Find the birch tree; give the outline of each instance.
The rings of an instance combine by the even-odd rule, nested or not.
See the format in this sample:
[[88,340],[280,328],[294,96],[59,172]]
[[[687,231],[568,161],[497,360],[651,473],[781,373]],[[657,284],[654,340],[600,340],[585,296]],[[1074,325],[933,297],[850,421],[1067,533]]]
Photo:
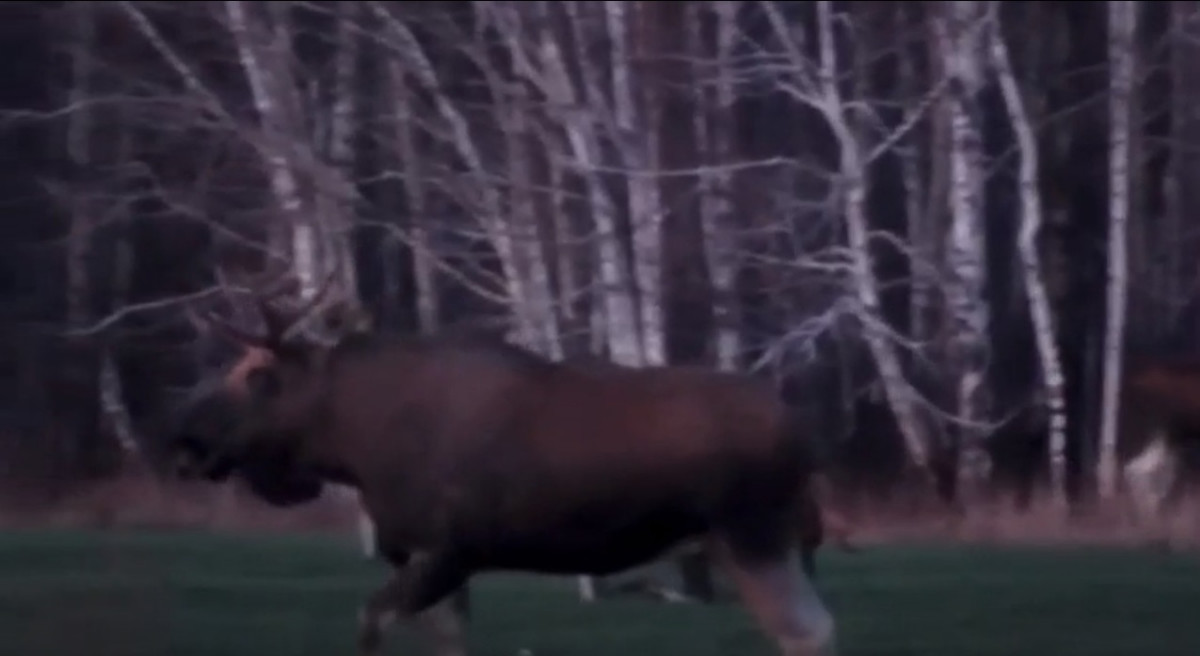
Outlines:
[[1064,391],[1064,377],[1056,340],[1056,322],[1045,281],[1038,240],[1043,226],[1041,195],[1039,189],[1039,152],[1035,135],[1011,62],[1000,24],[998,3],[992,3],[989,39],[992,64],[996,72],[1006,108],[1016,139],[1020,163],[1018,181],[1021,217],[1018,248],[1022,266],[1022,277],[1028,298],[1038,352],[1044,394],[1048,415],[1052,493],[1061,508],[1066,506],[1066,467],[1065,450],[1067,421]]
[[264,135],[265,146],[263,156],[270,186],[277,208],[287,230],[280,234],[290,235],[291,264],[300,282],[301,297],[312,297],[321,278],[318,234],[314,218],[306,213],[298,178],[288,151],[300,137],[296,81],[292,78],[288,58],[291,54],[288,12],[291,8],[286,2],[269,6],[251,5],[239,0],[227,0],[224,4],[225,15]]
[[[486,236],[500,259],[505,287],[505,301],[509,304],[517,341],[535,350],[552,355],[561,349],[555,314],[547,314],[550,295],[547,276],[542,273],[544,264],[528,258],[540,258],[536,249],[531,248],[529,240],[521,241],[522,234],[514,234],[506,220],[507,214],[498,181],[511,182],[496,176],[488,163],[488,153],[477,141],[468,118],[447,90],[432,61],[403,18],[402,9],[394,9],[383,3],[373,1],[370,5],[371,14],[383,24],[387,47],[393,52],[400,70],[419,88],[430,96],[440,128],[430,134],[449,147],[468,174],[458,177],[454,183],[464,186],[467,193],[456,198]],[[544,329],[552,330],[547,336],[542,333]]]
[[864,325],[864,337],[879,373],[885,398],[896,419],[911,463],[918,472],[928,474],[930,461],[927,435],[916,405],[917,397],[905,378],[895,343],[895,332],[883,321],[879,287],[870,251],[871,231],[866,205],[868,179],[867,166],[871,158],[894,143],[896,134],[872,147],[862,143],[847,114],[848,103],[839,86],[842,71],[839,61],[833,4],[829,2],[817,2],[817,62],[809,61],[794,36],[795,32],[775,2],[759,3],[787,62],[787,71],[776,83],[778,88],[797,103],[815,110],[826,122],[837,143],[838,169],[837,204],[844,219],[847,238],[847,269],[850,293],[855,302],[855,314]]
[[1164,224],[1157,238],[1158,252],[1166,254],[1159,263],[1163,270],[1160,292],[1168,304],[1170,319],[1176,319],[1187,295],[1183,293],[1186,285],[1194,279],[1195,272],[1188,269],[1186,252],[1194,245],[1186,237],[1189,215],[1200,203],[1200,157],[1189,149],[1177,146],[1182,144],[1200,142],[1200,117],[1192,110],[1200,101],[1200,69],[1193,64],[1200,55],[1200,21],[1196,6],[1189,3],[1171,3],[1170,31],[1174,36],[1170,43],[1171,97],[1169,143],[1176,146],[1168,149],[1169,158],[1164,182]]
[[[324,179],[340,179],[340,170],[352,165],[352,126],[354,85],[352,77],[355,41],[349,28],[347,15],[338,22],[333,86],[338,97],[327,114],[310,123],[325,123],[328,140],[319,145],[312,134],[304,134],[299,81],[294,76],[290,2],[266,6],[250,5],[239,0],[229,0],[224,3],[225,15],[264,135],[264,159],[271,190],[282,224],[273,233],[279,236],[290,235],[290,265],[300,283],[299,296],[303,303],[317,295],[319,282],[349,256],[342,237],[350,221],[348,200],[329,189],[312,194],[313,204],[304,202],[295,152],[307,143],[310,151],[323,151],[335,162]],[[374,525],[362,509],[356,490],[337,485],[337,494],[353,507],[361,546],[367,557],[375,554]],[[343,274],[340,295],[343,303],[352,296],[353,275]]]
[[[926,117],[928,138],[920,139],[921,133],[915,130],[897,144],[896,153],[900,160],[905,196],[906,237],[910,251],[909,318],[909,335],[914,342],[921,343],[931,339],[937,288],[938,264],[944,249],[939,246],[939,237],[944,233],[945,201],[949,181],[948,112],[946,99],[939,97]],[[899,84],[904,98],[921,97],[923,80],[917,68],[917,54],[904,49],[899,55]],[[922,119],[923,104],[908,103],[905,108],[905,123],[915,125]],[[906,13],[908,6],[899,3],[895,7],[897,29],[907,29]],[[940,77],[943,69],[935,57],[931,57],[936,76]],[[926,46],[925,50],[935,54],[937,46]]]
[[984,241],[983,148],[978,97],[985,80],[983,39],[984,31],[984,3],[973,0],[957,0],[939,5],[941,13],[933,22],[943,66],[951,82],[949,87],[950,139],[950,204],[952,220],[947,238],[946,253],[949,274],[948,303],[954,326],[951,342],[953,365],[957,379],[956,402],[962,464],[970,478],[978,481],[986,474],[988,459],[979,422],[986,417],[984,380],[987,355],[987,336],[989,309],[982,297],[986,277]]
[[[95,123],[92,108],[88,106],[93,94],[96,38],[96,8],[92,2],[82,2],[69,9],[70,33],[75,40],[75,48],[70,60],[68,105],[71,109],[66,130],[66,156],[77,176],[100,165],[93,146]],[[94,255],[94,239],[103,211],[96,199],[98,189],[88,187],[71,189],[70,222],[66,245],[66,269],[67,277],[66,300],[68,323],[77,329],[93,318],[93,302],[97,286],[90,263]],[[111,351],[105,349],[98,359],[92,357],[94,347],[84,338],[76,344],[80,352],[88,352],[88,358],[71,358],[81,379],[93,377],[94,385],[84,385],[85,389],[95,389],[99,396],[98,407],[86,402],[81,407],[95,407],[99,410],[98,417],[82,417],[85,422],[104,418],[121,457],[139,455],[131,423],[124,403],[120,377]],[[128,284],[128,278],[119,268],[115,273],[114,287],[120,292]],[[85,371],[94,363],[99,364],[98,370]],[[72,430],[81,430],[82,426],[73,426]]]
[[1108,275],[1107,284],[1102,405],[1098,482],[1101,498],[1110,498],[1115,494],[1118,474],[1117,443],[1127,291],[1127,232],[1130,204],[1130,161],[1131,107],[1134,100],[1134,38],[1137,22],[1136,5],[1128,0],[1111,0],[1108,4],[1110,86],[1109,103],[1110,126],[1109,143],[1109,179],[1110,199],[1108,229]]
[[[700,211],[706,261],[715,298],[715,358],[718,369],[731,371],[737,368],[742,351],[739,304],[736,286],[739,254],[733,215],[734,174],[725,164],[734,160],[734,141],[732,131],[735,121],[733,109],[736,98],[733,57],[738,31],[736,22],[741,0],[721,0],[712,6],[716,17],[716,51],[712,66],[704,67],[701,9],[693,4],[690,13],[689,34],[696,57],[694,67],[698,111],[694,118],[694,130],[700,153],[706,154],[705,166],[699,177]],[[705,79],[710,70],[713,80]]]
[[[619,364],[639,366],[645,362],[636,293],[636,279],[629,273],[634,270],[620,238],[618,208],[599,173],[604,168],[603,147],[604,142],[603,121],[615,121],[613,113],[604,110],[610,105],[603,85],[601,63],[592,57],[589,46],[602,34],[586,13],[591,6],[578,2],[567,2],[562,5],[571,30],[574,58],[580,77],[574,82],[568,70],[567,53],[548,28],[541,30],[539,39],[546,94],[564,126],[571,149],[570,155],[574,168],[586,181],[590,213],[595,225],[599,283],[602,291],[605,332],[610,359]],[[541,5],[538,19],[548,24],[552,19],[549,2]],[[579,103],[592,108],[592,112],[584,113],[567,109]]]
[[[606,0],[604,6],[607,39],[611,46],[610,73],[612,81],[613,139],[627,173],[628,214],[631,223],[633,263],[638,309],[638,325],[643,365],[666,365],[662,288],[662,232],[663,210],[659,185],[654,173],[658,168],[659,138],[655,117],[660,109],[655,83],[639,73],[634,55],[632,34],[635,21],[641,23],[641,34],[651,33],[646,25],[650,20],[646,3],[623,0]],[[654,44],[641,41],[641,59],[656,54],[649,50]]]
[[[423,333],[430,334],[441,325],[441,308],[438,294],[432,222],[430,215],[430,183],[426,178],[426,166],[418,146],[418,126],[415,115],[417,111],[418,101],[399,62],[394,60],[387,63],[386,77],[396,111],[392,134],[393,140],[384,139],[384,144],[391,144],[404,187],[410,227],[407,243],[412,251],[418,325]],[[385,299],[399,303],[399,273],[389,270],[385,280],[388,289]],[[388,263],[397,263],[400,259],[398,249],[390,248],[386,251]],[[389,235],[388,245],[395,247],[402,242],[394,235]]]

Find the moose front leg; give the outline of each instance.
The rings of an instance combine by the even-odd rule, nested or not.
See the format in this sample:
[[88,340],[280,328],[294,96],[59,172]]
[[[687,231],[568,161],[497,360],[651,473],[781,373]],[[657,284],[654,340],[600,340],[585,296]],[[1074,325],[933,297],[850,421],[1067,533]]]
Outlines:
[[450,555],[437,554],[423,557],[415,556],[406,566],[396,569],[385,584],[369,596],[360,614],[359,651],[362,656],[374,656],[379,653],[384,630],[399,619],[416,618],[432,640],[433,651],[436,656],[466,656],[459,606],[450,596],[465,585],[468,572]]

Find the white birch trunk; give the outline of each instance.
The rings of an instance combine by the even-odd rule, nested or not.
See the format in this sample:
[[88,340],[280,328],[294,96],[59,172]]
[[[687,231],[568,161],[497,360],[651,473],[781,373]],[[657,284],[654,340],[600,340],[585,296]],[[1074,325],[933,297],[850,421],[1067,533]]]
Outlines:
[[635,86],[645,88],[650,82],[636,80],[629,40],[629,33],[634,17],[626,12],[645,12],[642,3],[619,0],[607,0],[604,4],[611,54],[610,60],[617,146],[627,170],[629,213],[632,230],[633,271],[638,301],[639,332],[643,364],[661,365],[666,363],[662,289],[662,230],[663,212],[659,185],[652,173],[657,167],[659,133],[653,117],[656,107],[653,99],[639,106],[636,100]]
[[[333,270],[335,253],[349,258],[348,244],[322,244],[323,238],[345,241],[331,231],[318,229],[329,225],[318,224],[306,212],[296,172],[284,146],[285,141],[298,135],[294,119],[299,109],[293,102],[296,94],[287,92],[295,87],[285,57],[291,50],[278,51],[282,44],[290,42],[284,26],[278,25],[270,43],[264,44],[265,30],[243,1],[228,0],[225,4],[227,18],[266,138],[265,157],[274,198],[290,232],[291,267],[299,282],[299,295],[302,302],[315,298],[323,272]],[[352,159],[349,118],[352,113],[351,98],[340,98],[331,118],[330,133],[330,153],[336,165],[344,165]],[[334,493],[353,509],[361,546],[367,557],[375,554],[374,526],[362,508],[357,491],[350,486],[332,486]],[[346,203],[338,199],[325,199],[324,206],[327,221],[340,226],[349,222]],[[341,79],[338,92],[351,96],[348,80]],[[325,193],[331,193],[338,185],[328,185]],[[271,11],[283,11],[287,8],[272,7]],[[348,259],[344,268],[353,268]]]
[[1130,203],[1129,147],[1132,128],[1130,122],[1133,99],[1134,38],[1137,17],[1135,4],[1127,0],[1111,0],[1108,4],[1109,28],[1109,57],[1111,88],[1109,99],[1110,126],[1109,153],[1110,204],[1109,211],[1107,311],[1105,330],[1101,427],[1098,466],[1098,491],[1102,498],[1109,499],[1115,494],[1118,471],[1116,450],[1122,370],[1122,359],[1127,296],[1127,231]]
[[853,288],[865,325],[865,338],[880,375],[885,397],[897,420],[911,463],[919,472],[928,473],[929,459],[926,437],[916,409],[911,389],[904,377],[899,357],[883,323],[880,297],[871,259],[866,204],[867,184],[861,146],[843,113],[844,105],[837,83],[838,67],[835,51],[832,2],[822,1],[817,6],[820,47],[820,99],[816,105],[824,114],[838,143],[843,192],[841,200],[845,218],[851,257],[851,275]]
[[423,333],[430,334],[441,325],[441,316],[435,269],[433,245],[429,225],[426,175],[421,154],[417,147],[413,106],[416,101],[409,88],[402,69],[398,62],[393,62],[388,66],[389,82],[394,93],[396,112],[395,137],[399,163],[403,168],[407,205],[411,226],[409,245],[412,252],[418,326]]
[[[733,49],[738,32],[736,20],[740,0],[720,0],[713,8],[717,15],[717,39],[715,97],[715,111],[711,121],[706,111],[696,111],[695,132],[701,152],[706,154],[706,162],[716,166],[715,170],[707,169],[700,176],[701,195],[700,210],[706,259],[716,304],[715,311],[715,359],[718,369],[728,371],[737,369],[741,355],[740,308],[736,285],[738,272],[737,253],[738,244],[733,231],[733,209],[731,200],[734,192],[733,173],[719,164],[734,160],[733,135],[735,94],[732,67]],[[690,27],[694,53],[701,62],[702,42],[699,8],[693,7]],[[697,91],[697,108],[704,108],[710,104],[708,95],[701,86]],[[703,75],[703,68],[697,68],[697,78]]]
[[[101,410],[107,422],[123,458],[127,461],[132,455],[140,465],[149,462],[141,450],[135,434],[134,425],[124,398],[123,386],[116,360],[111,350],[106,350],[102,357],[99,382]],[[113,244],[114,253],[112,305],[113,309],[123,307],[128,303],[133,275],[135,253],[132,246],[125,237]],[[127,130],[122,136],[118,154],[120,161],[129,161],[133,159],[132,135]]]
[[[630,270],[617,230],[617,209],[599,172],[602,161],[601,141],[596,128],[597,118],[586,109],[590,104],[605,102],[593,63],[585,57],[580,56],[581,85],[586,92],[578,94],[565,59],[566,55],[549,26],[554,24],[549,3],[536,2],[523,5],[512,3],[483,3],[503,37],[517,74],[536,87],[546,97],[549,117],[558,123],[565,135],[568,152],[560,155],[583,180],[588,210],[595,225],[596,277],[593,294],[601,301],[592,305],[592,339],[603,339],[603,346],[613,361],[626,365],[640,365],[643,360],[636,297]],[[577,52],[586,51],[578,41],[588,35],[588,28],[582,26],[579,3],[566,3],[563,7],[577,32]]]
[[[263,49],[272,39],[265,35],[260,18],[254,18],[249,7],[241,0],[226,0],[223,4],[226,18],[262,129],[264,141],[260,148],[269,179],[272,193],[283,221],[272,226],[273,238],[289,237],[294,269],[300,282],[301,297],[308,297],[315,292],[317,276],[314,270],[316,238],[306,220],[298,182],[288,156],[281,148],[294,127],[281,104],[280,92],[284,82],[274,77],[284,72],[270,69],[263,56]],[[235,503],[235,487],[228,484],[217,502],[219,516],[224,516]]]
[[997,17],[991,26],[990,37],[991,60],[996,71],[1010,121],[1016,136],[1020,160],[1019,181],[1021,224],[1018,246],[1042,374],[1048,416],[1052,495],[1060,508],[1066,505],[1065,490],[1066,468],[1065,449],[1067,420],[1064,391],[1064,376],[1056,339],[1055,319],[1045,281],[1038,243],[1043,223],[1039,185],[1039,153],[1036,138],[1014,73],[1006,44]]
[[[83,2],[70,9],[76,47],[71,63],[71,85],[68,95],[68,106],[72,108],[66,130],[66,148],[68,158],[76,172],[88,171],[93,165],[92,132],[94,128],[92,113],[88,105],[91,99],[96,31],[94,2]],[[98,210],[93,197],[94,189],[75,188],[71,204],[71,220],[67,242],[67,319],[70,325],[79,326],[91,318],[91,299],[93,287],[88,266],[93,247],[92,239]],[[110,352],[104,351],[98,362],[97,380],[101,415],[108,423],[122,456],[139,454],[123,396],[119,375]],[[114,307],[120,307],[124,299],[129,278],[119,266],[116,272]]]
[[982,3],[975,0],[957,0],[942,6],[948,15],[934,23],[945,68],[955,83],[951,85],[951,206],[953,219],[948,237],[947,258],[953,282],[949,287],[949,300],[956,327],[952,340],[955,365],[958,369],[957,404],[961,453],[962,481],[976,483],[987,473],[989,458],[984,448],[984,436],[978,425],[986,413],[982,396],[984,377],[983,362],[987,347],[988,308],[982,297],[985,281],[984,251],[982,145],[977,97],[984,83],[982,36]]
[[[934,296],[934,287],[931,273],[936,251],[932,244],[937,235],[933,229],[934,218],[929,210],[933,184],[927,190],[922,168],[923,151],[917,135],[911,133],[895,148],[900,162],[905,196],[905,210],[907,238],[910,250],[909,316],[909,336],[916,342],[927,340],[931,332],[929,324]],[[899,63],[899,79],[904,97],[917,97],[919,81],[913,54],[901,52]],[[918,118],[911,114],[921,109],[909,106],[906,110],[905,121],[915,123]],[[931,148],[930,159],[942,157],[941,153]],[[936,117],[930,130],[936,136],[938,127]],[[897,20],[902,20],[903,9],[898,7],[901,17]]]
[[[584,328],[580,315],[580,302],[584,296],[580,272],[575,260],[581,249],[571,213],[566,202],[566,177],[564,168],[558,158],[547,156],[550,185],[550,211],[555,234],[558,241],[555,245],[555,264],[559,288],[559,310],[564,329],[579,330]],[[542,134],[545,147],[553,152],[559,151],[560,140]]]
[[[638,367],[645,362],[637,308],[635,281],[630,276],[630,263],[626,257],[617,225],[617,208],[598,173],[604,161],[596,125],[600,121],[577,110],[569,110],[562,115],[576,166],[587,182],[591,213],[596,226],[598,264],[609,356],[615,363]],[[602,104],[605,98],[595,66],[585,45],[589,33],[588,20],[582,13],[585,9],[579,2],[569,2],[565,6],[575,28],[575,52],[585,91],[581,98],[575,93],[562,49],[548,30],[543,32],[541,57],[554,94],[551,101],[562,107],[586,106],[591,103]]]
[[358,31],[358,20],[361,9],[360,3],[339,3],[332,8],[338,17],[335,48],[335,78],[333,84],[333,105],[329,112],[329,134],[328,157],[333,168],[329,173],[335,178],[326,184],[319,184],[315,190],[316,198],[323,209],[318,213],[322,236],[330,261],[326,263],[326,271],[336,267],[340,275],[341,300],[355,307],[359,305],[357,279],[351,242],[351,229],[355,220],[351,185],[358,156],[355,147],[356,126],[355,119],[360,98],[357,69],[361,40]]
[[519,85],[513,85],[514,98],[508,103],[507,140],[510,172],[512,176],[510,205],[512,214],[507,227],[514,241],[514,247],[520,257],[519,273],[526,278],[524,285],[526,295],[519,307],[525,315],[523,319],[536,350],[553,359],[561,359],[564,355],[560,329],[550,277],[550,269],[538,223],[533,195],[534,184],[530,148],[532,139],[531,130],[526,112],[532,104]]
[[296,259],[295,270],[305,293],[312,293],[318,281],[316,254],[317,240],[312,226],[304,215],[304,205],[297,179],[288,156],[282,149],[282,145],[292,132],[290,119],[281,103],[278,91],[286,82],[277,78],[283,71],[269,70],[260,53],[261,30],[254,27],[246,4],[239,0],[228,0],[224,3],[229,26],[248,85],[266,137],[265,156],[272,191],[281,213],[291,226],[293,255]]
[[[790,24],[776,3],[764,2],[759,5],[764,12],[776,37],[782,44],[796,77],[783,83],[779,88],[794,99],[819,111],[827,122],[838,147],[839,160],[837,201],[846,225],[849,256],[849,293],[855,297],[857,317],[863,322],[864,337],[879,373],[885,398],[896,419],[910,463],[921,474],[928,477],[930,461],[926,435],[917,410],[913,391],[905,379],[899,357],[892,341],[893,333],[883,320],[878,281],[875,277],[870,249],[869,222],[866,212],[867,183],[865,158],[859,140],[845,114],[845,105],[838,83],[840,74],[834,39],[834,13],[831,1],[817,2],[817,30],[819,58],[816,66],[805,58],[804,50],[795,43]],[[815,70],[815,80],[810,80],[807,72]]]
[[537,344],[537,328],[529,323],[529,313],[522,310],[528,299],[527,282],[518,263],[519,255],[509,229],[505,226],[500,192],[492,182],[482,151],[472,136],[469,122],[445,91],[433,65],[419,42],[406,25],[389,11],[383,3],[373,2],[370,6],[372,13],[383,24],[391,46],[400,53],[404,70],[432,96],[437,115],[448,133],[447,140],[467,170],[473,198],[464,201],[473,212],[497,253],[501,262],[508,298],[517,328],[518,338],[523,344]]

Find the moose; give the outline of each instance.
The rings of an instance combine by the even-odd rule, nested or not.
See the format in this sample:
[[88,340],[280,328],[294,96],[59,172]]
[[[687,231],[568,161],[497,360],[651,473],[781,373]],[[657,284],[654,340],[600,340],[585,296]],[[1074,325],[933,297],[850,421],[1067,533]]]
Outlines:
[[1200,363],[1193,358],[1155,358],[1143,356],[1127,363],[1122,393],[1121,422],[1117,445],[1118,460],[1123,464],[1123,478],[1118,480],[1125,484],[1136,515],[1140,520],[1155,519],[1187,495],[1200,468]]
[[608,575],[649,562],[689,542],[701,541],[744,605],[785,656],[834,653],[834,619],[814,587],[810,565],[800,564],[797,518],[809,524],[822,521],[810,483],[818,463],[803,419],[779,399],[768,383],[746,376],[688,367],[591,367],[551,361],[504,342],[449,336],[413,336],[370,330],[328,341],[299,334],[320,308],[321,292],[298,309],[286,312],[260,296],[257,305],[266,330],[257,333],[209,312],[200,323],[240,346],[241,355],[231,367],[202,381],[173,414],[166,447],[178,474],[220,482],[235,476],[266,502],[283,507],[310,502],[330,483],[353,487],[373,524],[376,550],[394,568],[388,580],[368,597],[360,612],[358,647],[363,656],[379,653],[384,629],[397,618],[414,618],[431,627],[435,654],[464,654],[461,619],[447,601],[476,573],[504,570],[554,575]]

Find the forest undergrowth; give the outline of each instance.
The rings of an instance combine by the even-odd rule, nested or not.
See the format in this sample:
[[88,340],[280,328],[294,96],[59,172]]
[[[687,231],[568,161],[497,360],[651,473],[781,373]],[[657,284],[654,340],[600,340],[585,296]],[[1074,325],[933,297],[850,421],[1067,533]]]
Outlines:
[[[1200,548],[1200,497],[1186,497],[1158,520],[1138,519],[1123,498],[1106,503],[1093,502],[1085,509],[1068,513],[1055,506],[1047,496],[1035,496],[1027,508],[1019,509],[1010,494],[1002,491],[967,504],[966,511],[953,511],[931,502],[916,504],[860,496],[851,504],[835,493],[835,507],[852,525],[852,541],[859,545],[905,542],[1096,545],[1188,549]],[[174,482],[165,483],[141,472],[80,486],[51,501],[15,503],[0,494],[0,528],[201,528],[218,532],[344,533],[353,536],[355,503],[348,494],[326,493],[321,499],[298,508],[281,509],[268,506],[234,484],[218,486]]]

